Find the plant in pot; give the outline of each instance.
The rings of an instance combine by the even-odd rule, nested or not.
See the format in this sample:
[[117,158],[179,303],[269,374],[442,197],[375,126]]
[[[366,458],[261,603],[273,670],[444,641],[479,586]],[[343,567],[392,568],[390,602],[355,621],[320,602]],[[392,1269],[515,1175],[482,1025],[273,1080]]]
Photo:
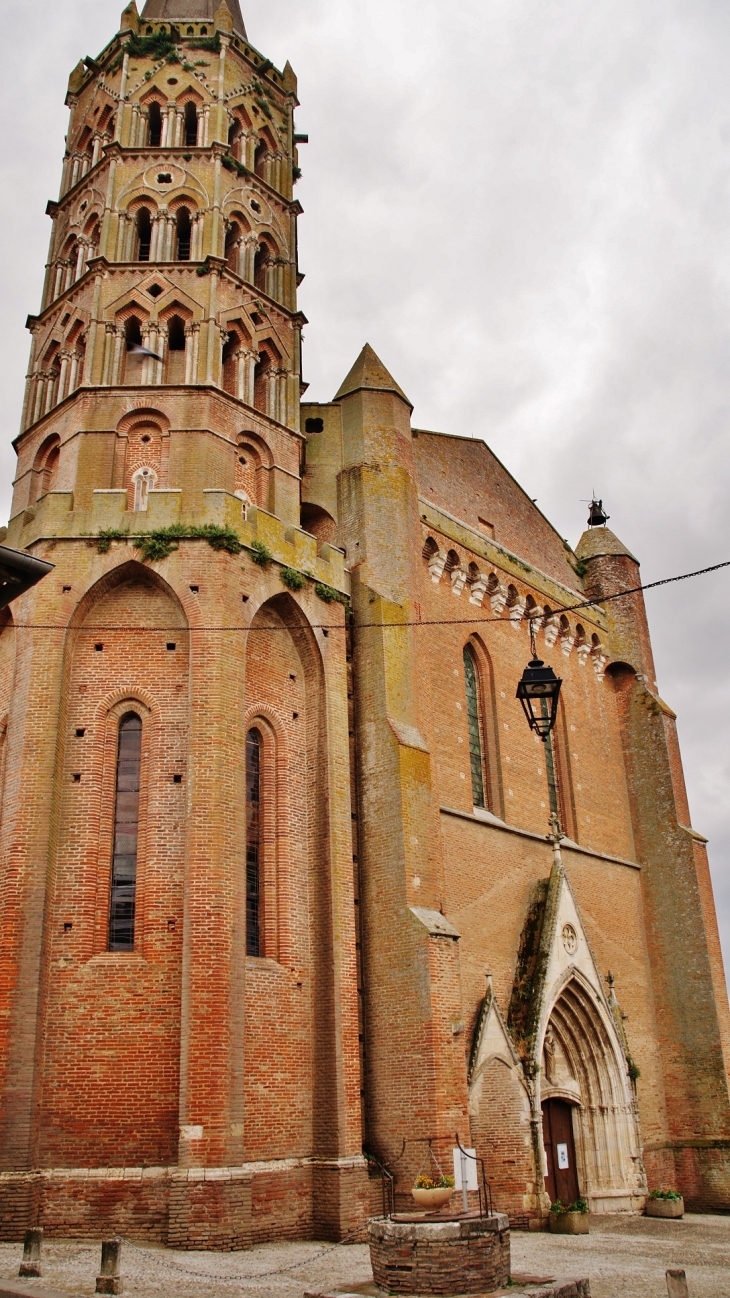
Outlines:
[[455,1178],[451,1175],[431,1175],[419,1174],[411,1191],[412,1196],[418,1206],[430,1210],[438,1209],[448,1202],[454,1192]]
[[646,1201],[645,1212],[646,1216],[676,1219],[682,1218],[684,1211],[683,1195],[675,1190],[668,1190],[658,1189],[650,1192]]
[[579,1198],[572,1203],[567,1205],[558,1200],[551,1206],[549,1221],[549,1228],[552,1233],[559,1233],[576,1235],[589,1233],[589,1226],[588,1203],[584,1198]]

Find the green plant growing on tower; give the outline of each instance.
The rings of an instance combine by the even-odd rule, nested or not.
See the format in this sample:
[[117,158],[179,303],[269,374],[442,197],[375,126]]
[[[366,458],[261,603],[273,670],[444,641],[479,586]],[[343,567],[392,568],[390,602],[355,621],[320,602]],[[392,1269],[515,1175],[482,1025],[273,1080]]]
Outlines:
[[[220,53],[221,45],[220,40],[220,36],[217,32],[214,37],[206,37],[186,41],[187,48],[191,50],[201,50],[213,53]],[[208,66],[202,64],[200,66]]]
[[252,552],[252,558],[253,562],[262,567],[267,567],[272,560],[273,556],[266,546],[261,542],[256,540],[251,543],[250,548]]
[[349,604],[349,598],[334,588],[322,582],[315,583],[315,594],[322,600],[327,603],[338,602],[346,606]]
[[139,58],[165,59],[174,48],[174,40],[172,34],[159,32],[147,36],[141,37],[133,33],[129,37],[126,43],[126,50],[132,57]]
[[98,552],[103,554],[109,551],[112,541],[117,540],[127,540],[140,551],[143,561],[156,561],[167,557],[178,548],[179,541],[185,539],[204,539],[216,551],[223,550],[235,555],[239,554],[244,547],[233,529],[210,523],[200,526],[187,527],[182,524],[174,524],[166,528],[154,529],[146,533],[132,534],[127,530],[117,529],[102,529],[95,538]]
[[281,570],[280,575],[282,582],[289,590],[298,591],[302,589],[306,584],[307,579],[302,573],[295,569],[286,567]]

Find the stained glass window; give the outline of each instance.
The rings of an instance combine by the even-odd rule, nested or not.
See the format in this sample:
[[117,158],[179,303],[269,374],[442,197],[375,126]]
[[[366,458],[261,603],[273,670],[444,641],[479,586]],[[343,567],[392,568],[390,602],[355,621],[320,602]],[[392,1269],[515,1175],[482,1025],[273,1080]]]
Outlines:
[[484,767],[478,677],[476,664],[471,650],[467,645],[463,652],[466,693],[470,758],[473,802],[473,806],[485,808]]

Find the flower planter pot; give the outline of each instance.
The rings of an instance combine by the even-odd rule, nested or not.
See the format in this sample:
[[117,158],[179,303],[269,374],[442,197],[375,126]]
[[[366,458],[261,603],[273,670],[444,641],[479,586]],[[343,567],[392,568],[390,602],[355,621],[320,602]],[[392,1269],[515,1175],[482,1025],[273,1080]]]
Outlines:
[[648,1198],[646,1202],[645,1211],[645,1215],[652,1217],[677,1219],[682,1217],[684,1212],[684,1205],[683,1198],[675,1199],[656,1199]]
[[453,1187],[440,1187],[432,1189],[414,1188],[411,1191],[412,1197],[418,1206],[428,1211],[436,1210],[446,1204],[453,1194]]
[[551,1233],[556,1233],[574,1235],[589,1234],[589,1214],[579,1212],[551,1213],[549,1219],[549,1228]]

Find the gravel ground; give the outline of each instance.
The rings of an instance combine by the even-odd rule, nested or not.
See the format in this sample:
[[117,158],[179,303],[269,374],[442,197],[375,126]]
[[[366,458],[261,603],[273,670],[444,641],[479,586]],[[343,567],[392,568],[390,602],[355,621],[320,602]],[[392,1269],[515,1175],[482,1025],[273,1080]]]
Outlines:
[[[592,1298],[666,1298],[665,1269],[673,1265],[686,1268],[690,1298],[730,1298],[730,1217],[687,1215],[679,1222],[640,1218],[592,1218],[590,1236],[570,1237],[516,1232],[512,1234],[512,1271],[547,1276],[590,1276]],[[142,1298],[233,1298],[302,1298],[304,1290],[362,1285],[372,1280],[367,1245],[335,1246],[311,1242],[260,1245],[249,1252],[233,1254],[176,1252],[159,1247],[124,1248],[125,1293]],[[87,1242],[48,1241],[44,1246],[44,1277],[37,1283],[78,1298],[93,1295],[101,1245]],[[0,1278],[16,1279],[22,1248],[15,1244],[1,1244],[0,1249]]]

